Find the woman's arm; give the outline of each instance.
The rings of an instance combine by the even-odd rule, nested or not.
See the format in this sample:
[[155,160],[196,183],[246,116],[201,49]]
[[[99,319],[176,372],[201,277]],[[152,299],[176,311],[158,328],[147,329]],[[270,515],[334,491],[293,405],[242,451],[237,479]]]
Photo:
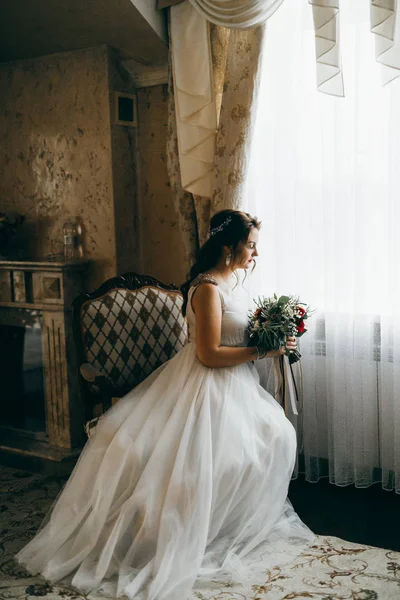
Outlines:
[[[202,364],[211,368],[220,368],[238,365],[258,358],[257,348],[251,347],[235,347],[221,346],[221,329],[222,311],[220,295],[216,286],[210,283],[205,283],[198,286],[192,297],[192,306],[196,319],[196,350],[197,356]],[[267,357],[279,356],[286,350],[282,349],[282,351],[276,351],[268,352]]]

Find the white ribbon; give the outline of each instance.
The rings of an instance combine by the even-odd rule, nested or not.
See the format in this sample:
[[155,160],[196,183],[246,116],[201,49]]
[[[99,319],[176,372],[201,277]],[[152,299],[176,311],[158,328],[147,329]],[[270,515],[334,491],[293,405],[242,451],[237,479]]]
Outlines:
[[288,358],[285,354],[283,357],[283,377],[281,370],[279,357],[274,358],[275,378],[275,398],[283,407],[287,416],[288,416],[289,411],[288,409],[290,404],[293,414],[298,415],[297,400],[295,385],[293,378],[293,375]]

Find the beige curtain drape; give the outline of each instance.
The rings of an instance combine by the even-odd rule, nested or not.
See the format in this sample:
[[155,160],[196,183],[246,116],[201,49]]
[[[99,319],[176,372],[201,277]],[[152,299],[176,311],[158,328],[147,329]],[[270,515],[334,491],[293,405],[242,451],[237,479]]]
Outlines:
[[160,10],[171,7],[172,6],[177,5],[183,2],[185,0],[157,0],[157,9]]
[[[221,102],[219,124],[217,133],[214,172],[214,189],[212,199],[212,207],[213,211],[229,208],[239,209],[242,204],[243,185],[247,164],[249,146],[252,127],[252,116],[257,95],[258,77],[261,49],[265,31],[265,27],[261,26],[257,28],[245,30],[229,30],[226,36],[225,44],[223,88]],[[212,36],[213,46],[213,60],[217,64],[220,44],[218,36]],[[218,32],[221,28],[213,25]]]
[[256,27],[268,20],[285,0],[188,0],[197,11],[206,19],[210,22],[220,26],[228,27],[231,29],[242,29]]
[[179,159],[175,105],[174,90],[171,63],[171,56],[169,62],[169,79],[168,112],[167,151],[167,166],[173,201],[178,217],[179,228],[183,243],[185,252],[184,260],[186,263],[186,270],[189,270],[190,266],[194,261],[199,245],[197,227],[197,221],[196,212],[193,194],[183,189],[182,185]]
[[217,123],[216,146],[213,170],[213,191],[211,197],[198,196],[184,190],[181,183],[176,120],[176,110],[172,72],[170,64],[169,90],[167,162],[174,203],[179,217],[180,230],[184,244],[188,267],[193,263],[199,246],[205,242],[208,236],[209,220],[214,213],[224,208],[240,208],[242,188],[246,167],[246,147],[250,137],[252,106],[257,86],[259,61],[264,33],[264,26],[248,30],[231,30],[215,25],[209,24],[210,32],[213,80],[217,113]]

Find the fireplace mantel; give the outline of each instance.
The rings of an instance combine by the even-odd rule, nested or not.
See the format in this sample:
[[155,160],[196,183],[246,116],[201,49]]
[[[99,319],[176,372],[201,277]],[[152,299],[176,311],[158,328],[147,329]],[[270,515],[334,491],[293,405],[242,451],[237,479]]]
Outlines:
[[40,309],[44,307],[49,310],[58,310],[60,306],[70,308],[73,298],[82,291],[81,282],[82,276],[87,270],[89,263],[85,261],[71,261],[67,262],[39,260],[33,261],[0,260],[0,306],[33,308]]
[[[38,447],[43,455],[43,448],[47,445],[47,457],[54,456],[56,461],[74,448],[79,448],[84,440],[83,435],[84,408],[80,393],[73,337],[71,305],[73,299],[85,289],[84,281],[90,262],[80,260],[67,262],[47,260],[0,260],[0,325],[12,324],[18,311],[19,316],[26,310],[27,319],[31,310],[41,314],[44,382],[46,413],[46,432]],[[20,447],[21,431],[6,431],[2,428],[2,439],[0,443],[0,450],[11,449],[14,438],[16,452],[35,454],[33,450],[27,451],[26,439],[30,432],[23,432],[24,444]]]

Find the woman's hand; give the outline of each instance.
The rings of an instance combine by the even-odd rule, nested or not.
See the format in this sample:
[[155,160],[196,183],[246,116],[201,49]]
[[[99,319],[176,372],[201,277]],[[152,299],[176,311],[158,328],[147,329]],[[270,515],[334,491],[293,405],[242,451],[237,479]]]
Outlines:
[[297,345],[296,338],[291,336],[287,336],[286,346],[281,346],[279,350],[277,350],[269,351],[266,356],[272,358],[281,356],[286,354],[286,349],[288,349],[290,353],[297,349]]
[[286,347],[284,346],[280,348],[280,350],[281,354],[285,354],[286,350],[286,348],[290,351],[288,352],[292,352],[297,349],[297,345],[296,338],[294,337],[288,336],[287,338]]

